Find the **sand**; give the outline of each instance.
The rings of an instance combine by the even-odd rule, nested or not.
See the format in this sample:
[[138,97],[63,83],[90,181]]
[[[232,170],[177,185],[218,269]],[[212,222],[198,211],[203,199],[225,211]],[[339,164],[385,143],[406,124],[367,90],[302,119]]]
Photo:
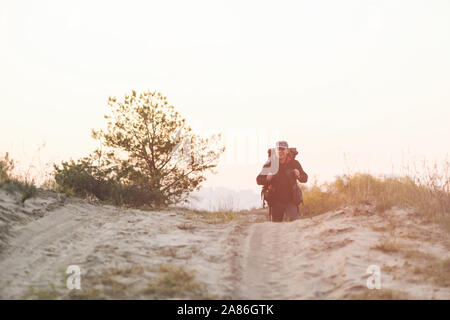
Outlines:
[[[370,297],[416,299],[450,299],[449,280],[439,278],[440,272],[429,273],[433,266],[441,266],[443,261],[450,258],[450,241],[447,232],[434,224],[425,222],[419,215],[405,209],[393,208],[383,213],[376,212],[372,205],[351,206],[317,216],[284,223],[256,222],[265,216],[256,214],[227,222],[207,223],[183,210],[149,211],[119,208],[91,203],[85,200],[64,196],[48,191],[39,191],[37,196],[21,204],[18,196],[0,189],[0,299],[44,298],[71,299],[74,293],[66,287],[66,270],[69,265],[78,265],[81,270],[81,286],[84,293],[77,298],[134,299],[210,298],[217,299],[349,299]],[[164,270],[161,266],[174,266],[190,272],[194,277],[193,283],[200,284],[201,292],[178,286],[176,290],[159,293],[148,289],[150,283],[155,284]],[[381,273],[381,290],[367,288],[367,268],[371,265],[379,265]]]

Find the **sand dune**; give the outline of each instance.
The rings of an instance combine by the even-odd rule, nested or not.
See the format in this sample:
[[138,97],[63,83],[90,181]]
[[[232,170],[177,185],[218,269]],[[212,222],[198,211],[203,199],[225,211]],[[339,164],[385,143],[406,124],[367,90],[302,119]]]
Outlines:
[[[32,298],[104,298],[108,299],[189,298],[254,299],[342,299],[363,298],[450,299],[450,287],[446,259],[450,259],[448,234],[433,224],[425,223],[419,216],[407,211],[395,208],[383,213],[377,213],[371,205],[356,206],[289,223],[258,222],[265,214],[256,212],[231,221],[212,223],[183,210],[161,211],[152,212],[92,204],[84,200],[63,197],[51,192],[39,192],[36,197],[20,205],[15,196],[0,189],[0,299]],[[69,265],[78,265],[81,269],[81,290],[69,290],[66,286],[66,270]],[[370,290],[365,286],[369,275],[365,272],[370,265],[378,265],[381,271],[381,290]],[[168,287],[166,283],[169,275],[181,282]]]

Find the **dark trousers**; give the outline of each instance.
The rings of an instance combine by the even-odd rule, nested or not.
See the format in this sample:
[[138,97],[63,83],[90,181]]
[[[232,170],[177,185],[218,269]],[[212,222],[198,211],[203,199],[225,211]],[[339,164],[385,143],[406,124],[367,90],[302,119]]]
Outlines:
[[292,203],[284,203],[274,202],[269,209],[270,211],[270,220],[274,222],[282,222],[284,214],[286,215],[287,221],[291,221],[296,220],[299,216],[298,207]]

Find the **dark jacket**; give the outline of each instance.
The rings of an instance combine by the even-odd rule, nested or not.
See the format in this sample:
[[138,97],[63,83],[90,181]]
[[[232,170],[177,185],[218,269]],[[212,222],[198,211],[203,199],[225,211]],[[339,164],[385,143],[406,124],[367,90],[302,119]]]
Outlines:
[[[275,175],[270,182],[274,190],[273,197],[273,201],[281,203],[288,203],[292,201],[292,188],[296,181],[293,170],[296,169],[300,172],[300,177],[297,179],[302,183],[306,183],[308,179],[308,175],[304,172],[302,167],[298,161],[292,158],[288,155],[286,160],[284,164],[279,164],[279,170]],[[267,185],[267,175],[260,173],[256,179],[258,185]],[[267,168],[271,166],[270,159],[262,167]]]

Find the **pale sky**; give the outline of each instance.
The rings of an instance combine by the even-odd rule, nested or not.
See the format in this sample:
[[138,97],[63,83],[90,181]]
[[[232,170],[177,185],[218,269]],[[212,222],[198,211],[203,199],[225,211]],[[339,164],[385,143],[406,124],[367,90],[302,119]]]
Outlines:
[[[236,189],[247,188],[258,191],[255,180],[266,156],[266,150],[276,139],[274,132],[302,152],[299,159],[308,175],[329,181],[349,169],[389,174],[398,173],[403,162],[424,157],[429,159],[442,158],[450,153],[450,0],[418,1],[360,1],[313,0],[309,1],[14,1],[0,0],[0,153],[8,152],[24,163],[36,160],[35,149],[45,140],[46,145],[39,154],[42,162],[80,157],[88,154],[98,145],[90,137],[90,129],[104,127],[108,95],[120,97],[132,90],[160,90],[189,122],[208,130],[235,133],[249,131],[243,137],[258,155],[257,160],[223,163],[217,168],[218,174],[209,178],[204,186],[222,186]],[[228,145],[229,152],[242,153],[245,149]],[[255,135],[259,145],[255,150],[253,143]]]

